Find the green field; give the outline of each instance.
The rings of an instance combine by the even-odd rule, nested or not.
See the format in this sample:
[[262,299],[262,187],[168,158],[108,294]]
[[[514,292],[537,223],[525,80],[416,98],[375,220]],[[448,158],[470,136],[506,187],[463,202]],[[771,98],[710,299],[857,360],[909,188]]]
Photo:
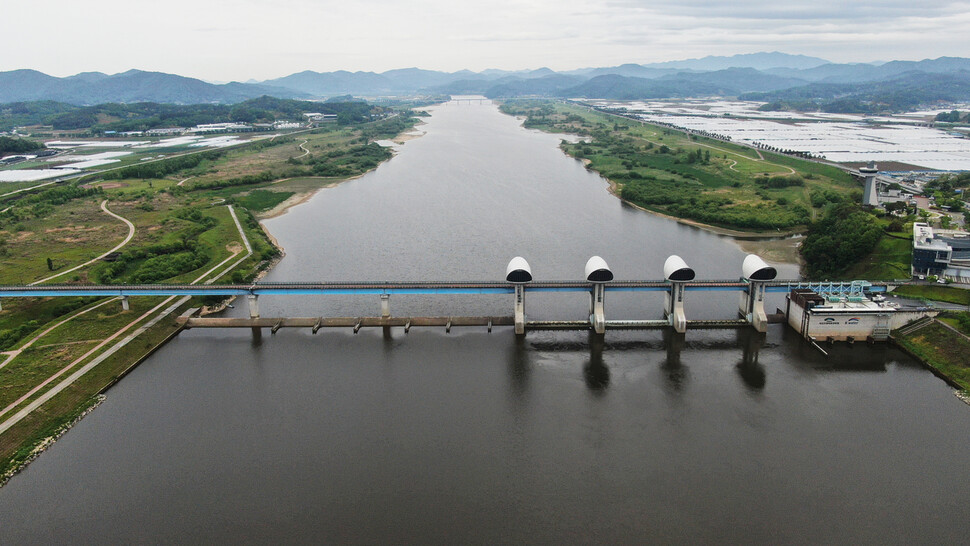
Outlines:
[[854,265],[845,274],[845,278],[875,280],[885,280],[906,279],[910,278],[910,267],[912,259],[912,240],[898,237],[893,237],[885,233],[878,242],[875,248],[870,254]]
[[[199,280],[205,273],[211,278],[242,258],[242,262],[218,282],[250,282],[279,254],[254,216],[279,204],[297,192],[305,193],[369,171],[392,154],[371,141],[391,137],[410,129],[418,119],[405,114],[384,120],[342,127],[333,125],[302,134],[300,139],[282,138],[151,162],[125,161],[131,165],[73,182],[52,185],[0,199],[0,284],[24,284],[42,280],[99,256],[123,242],[130,232],[126,224],[100,210],[101,203],[136,226],[133,238],[108,261],[99,261],[54,279],[51,283],[133,283],[146,282],[185,283]],[[0,409],[5,408],[159,302],[163,298],[132,298],[127,312],[116,300],[88,312],[105,300],[94,298],[3,299],[0,315],[0,350],[24,349],[0,371]],[[175,329],[174,318],[168,317],[0,436],[0,475],[27,459],[33,447],[72,420],[92,403],[96,394]],[[254,252],[249,257],[227,204],[233,206]],[[8,410],[0,421],[44,393],[56,380]],[[79,317],[44,334],[26,349],[24,345],[56,324],[73,316]],[[204,302],[197,298],[185,305],[201,306]]]
[[970,341],[966,337],[939,324],[934,323],[905,336],[897,337],[897,342],[961,386],[963,390],[970,391]]
[[577,105],[538,101],[511,101],[502,105],[502,110],[511,115],[526,116],[525,126],[547,131],[580,135],[585,140],[575,143],[563,141],[562,147],[568,154],[585,161],[590,169],[597,171],[616,185],[616,193],[625,200],[647,209],[720,227],[759,232],[802,231],[827,204],[848,199],[859,186],[850,176],[838,168],[809,161],[763,152],[729,143],[591,110]]
[[953,303],[963,305],[970,305],[970,290],[942,285],[927,284],[925,285],[914,285],[900,286],[893,291],[893,293],[901,296]]

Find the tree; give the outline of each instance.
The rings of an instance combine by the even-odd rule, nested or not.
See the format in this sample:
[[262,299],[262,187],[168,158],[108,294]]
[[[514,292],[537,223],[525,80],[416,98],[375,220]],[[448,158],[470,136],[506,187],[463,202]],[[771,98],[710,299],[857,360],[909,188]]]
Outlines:
[[53,262],[52,260],[49,256],[47,259],[47,266],[50,271],[54,271]]

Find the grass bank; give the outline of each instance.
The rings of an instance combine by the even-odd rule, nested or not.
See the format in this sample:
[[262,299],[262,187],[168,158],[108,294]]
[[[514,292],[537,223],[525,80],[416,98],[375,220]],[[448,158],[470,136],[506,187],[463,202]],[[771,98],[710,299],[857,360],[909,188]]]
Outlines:
[[970,341],[964,336],[938,323],[936,322],[905,336],[893,336],[896,342],[964,390],[970,393]]
[[907,297],[952,303],[962,305],[970,305],[970,290],[950,286],[934,284],[928,284],[924,285],[912,285],[900,286],[893,291],[894,294]]
[[802,231],[827,204],[853,198],[860,186],[847,173],[833,166],[763,152],[730,143],[592,110],[578,105],[541,101],[510,101],[501,106],[506,114],[525,117],[524,126],[551,132],[578,135],[584,138],[578,142],[563,141],[562,149],[611,181],[619,197],[644,209],[721,228],[774,235]]
[[[250,282],[278,256],[279,251],[259,224],[255,214],[283,205],[294,196],[297,184],[305,192],[363,174],[392,156],[391,152],[372,143],[411,129],[418,119],[400,115],[381,121],[348,126],[328,126],[303,134],[304,140],[281,139],[276,143],[267,138],[251,145],[161,165],[141,166],[113,171],[108,179],[90,176],[83,187],[73,184],[8,197],[0,214],[0,284],[23,284],[34,282],[97,257],[128,237],[128,225],[100,210],[100,202],[135,226],[133,238],[108,261],[99,261],[52,281],[71,283],[186,283],[216,275],[241,259],[219,282]],[[151,317],[134,321],[163,300],[159,298],[131,298],[131,309],[123,312],[117,300],[91,310],[105,300],[74,298],[21,299],[5,297],[0,315],[0,349],[15,352],[0,374],[0,423],[5,421],[138,328],[144,326]],[[155,324],[0,434],[0,476],[20,468],[97,402],[99,394],[176,332],[175,316],[185,307],[216,303],[196,298]],[[227,204],[233,206],[253,251],[249,257]],[[87,357],[81,357],[131,323],[124,334]],[[301,176],[291,185],[275,183],[294,174]],[[10,355],[0,355],[1,363]]]

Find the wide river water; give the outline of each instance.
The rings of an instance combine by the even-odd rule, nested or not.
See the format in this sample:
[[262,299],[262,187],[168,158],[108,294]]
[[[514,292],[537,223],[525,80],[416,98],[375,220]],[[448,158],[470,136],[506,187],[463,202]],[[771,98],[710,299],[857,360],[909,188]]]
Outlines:
[[[904,354],[885,346],[838,346],[827,359],[783,325],[772,325],[764,340],[748,331],[689,331],[684,339],[661,332],[608,332],[603,343],[583,333],[532,333],[518,341],[509,328],[400,331],[286,330],[254,340],[248,331],[190,330],[169,343],[108,392],[108,399],[0,491],[0,544],[120,542],[179,543],[578,543],[633,542],[830,543],[960,543],[970,537],[970,408],[952,394],[952,389]],[[266,223],[288,254],[265,280],[499,280],[511,256],[526,256],[537,279],[579,279],[588,256],[603,255],[619,279],[661,279],[664,258],[679,253],[704,279],[738,278],[744,254],[732,240],[632,209],[608,193],[606,182],[558,150],[559,137],[527,130],[489,104],[447,104],[433,109],[422,136],[401,146],[396,157],[362,178],[322,191],[307,203]],[[397,315],[512,314],[511,297],[431,297],[392,297],[390,310]],[[262,316],[377,315],[378,298],[263,298]],[[586,295],[528,296],[530,319],[580,319],[586,314]],[[607,295],[606,318],[661,318],[662,297]],[[735,318],[735,293],[688,293],[687,318]],[[779,264],[780,277],[796,277],[797,267]],[[243,301],[230,313],[245,314]]]

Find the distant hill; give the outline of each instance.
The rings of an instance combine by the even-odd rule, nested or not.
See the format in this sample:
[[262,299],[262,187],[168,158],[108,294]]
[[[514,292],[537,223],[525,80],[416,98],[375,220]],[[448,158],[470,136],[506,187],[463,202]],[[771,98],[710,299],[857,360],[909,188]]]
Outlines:
[[95,133],[107,131],[141,131],[162,127],[190,127],[200,124],[231,122],[258,123],[269,123],[279,120],[303,120],[303,113],[314,112],[336,114],[338,123],[363,121],[382,111],[381,107],[350,100],[328,102],[324,103],[264,96],[233,104],[200,104],[186,105],[162,104],[151,102],[127,103],[110,103],[88,106],[77,106],[49,101],[11,103],[0,106],[0,130],[22,125],[48,125],[58,130],[88,129]]
[[[558,72],[545,67],[529,70],[496,70],[445,72],[412,67],[382,72],[351,71],[317,72],[308,70],[261,82],[215,84],[171,74],[134,70],[112,75],[89,71],[65,78],[57,78],[28,69],[0,73],[0,103],[23,101],[50,101],[80,105],[146,102],[177,104],[233,104],[260,96],[347,100],[347,96],[381,96],[423,94],[482,94],[493,98],[529,96],[595,98],[622,100],[716,96],[770,97],[765,100],[793,109],[799,101],[809,108],[852,108],[876,112],[878,108],[897,109],[910,105],[970,100],[970,95],[963,94],[963,74],[970,71],[970,59],[950,57],[917,61],[892,61],[882,64],[835,64],[819,58],[774,52],[727,56],[715,56],[645,65],[625,64],[609,67],[594,67]],[[914,73],[928,76],[911,78]]]
[[[374,95],[391,93],[395,91],[397,87],[390,78],[371,72],[355,72],[341,71],[322,73],[311,71],[304,71],[277,79],[264,81],[261,85],[270,85],[275,87],[286,88],[317,97],[332,95],[355,94],[367,94]],[[411,74],[411,79],[416,81],[415,75]],[[408,79],[406,73],[402,79]]]
[[694,96],[706,96],[717,95],[720,90],[719,86],[704,82],[693,82],[684,80],[672,79],[664,81],[641,78],[636,78],[614,75],[604,75],[595,77],[577,86],[562,91],[562,96],[576,98],[598,98],[616,100],[632,100],[652,98],[680,98]]
[[0,73],[0,103],[49,100],[77,105],[88,105],[112,102],[152,102],[176,104],[221,103],[234,103],[268,94],[288,98],[300,98],[306,96],[296,91],[261,85],[234,83],[222,85],[213,85],[197,79],[170,74],[133,70],[113,75],[90,72],[64,78],[53,77],[34,70],[16,70]]
[[708,56],[703,58],[678,61],[670,61],[642,65],[648,68],[711,71],[733,68],[752,68],[758,70],[763,70],[775,68],[785,68],[803,70],[830,63],[823,59],[801,55],[794,55],[777,52],[761,52],[750,54],[742,54],[731,56]]
[[750,68],[729,68],[727,69],[708,72],[688,73],[681,73],[662,77],[657,81],[664,82],[683,82],[704,83],[716,86],[719,90],[717,94],[731,96],[741,93],[757,91],[770,91],[789,88],[807,84],[807,80],[791,77],[785,77],[773,75]]
[[580,76],[572,76],[553,73],[548,76],[530,79],[513,79],[509,81],[488,87],[483,93],[486,97],[493,98],[533,96],[554,96],[561,95],[564,90],[582,84],[586,79]]
[[906,73],[892,79],[859,83],[816,83],[773,92],[741,94],[741,100],[767,101],[766,110],[780,110],[789,109],[805,111],[819,110],[836,113],[869,113],[910,110],[923,105],[942,104],[970,100],[970,70],[945,74],[914,71]]
[[768,70],[772,74],[798,78],[814,82],[835,83],[856,83],[889,79],[894,78],[909,72],[917,72],[941,74],[963,71],[970,71],[970,58],[941,57],[937,59],[928,59],[920,61],[892,61],[880,65],[858,64],[827,64],[804,70],[790,70],[784,69]]

